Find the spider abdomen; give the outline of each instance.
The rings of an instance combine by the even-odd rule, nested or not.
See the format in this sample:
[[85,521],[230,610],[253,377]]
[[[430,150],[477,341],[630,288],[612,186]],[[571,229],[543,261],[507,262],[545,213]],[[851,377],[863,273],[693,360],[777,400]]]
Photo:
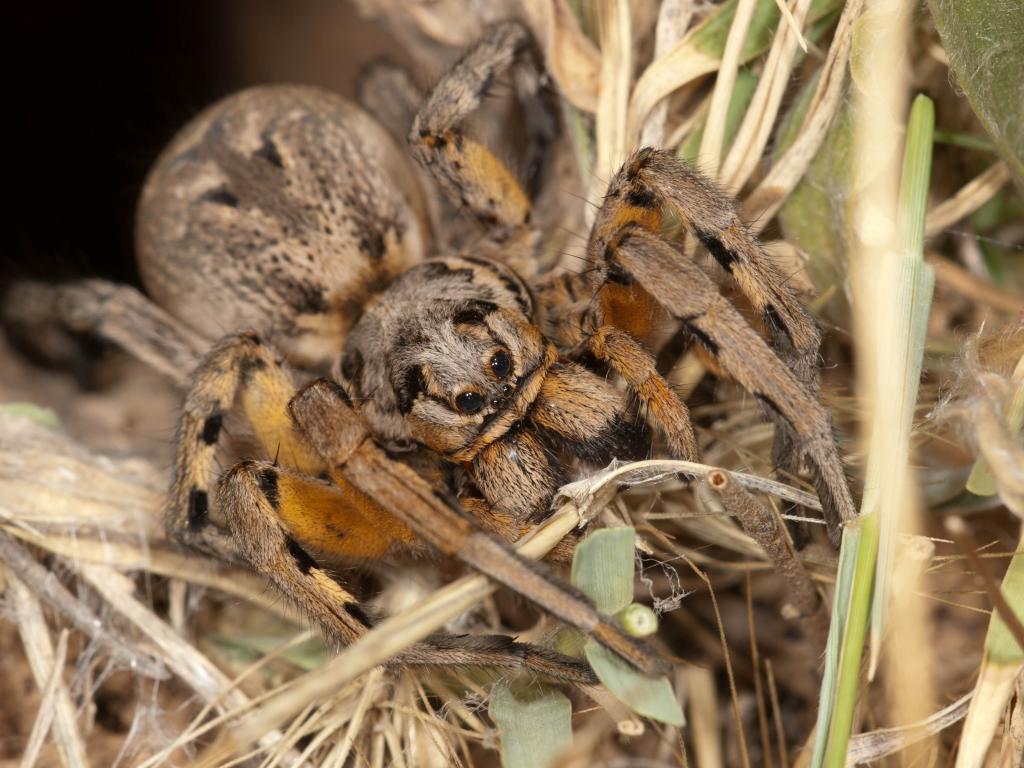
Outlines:
[[428,237],[424,204],[411,167],[388,133],[360,108],[327,91],[299,86],[264,86],[237,93],[208,108],[178,133],[148,176],[137,213],[137,242],[140,271],[148,292],[177,318],[208,339],[232,329],[249,328],[271,335],[298,364],[321,368],[333,359],[366,300],[423,257]]

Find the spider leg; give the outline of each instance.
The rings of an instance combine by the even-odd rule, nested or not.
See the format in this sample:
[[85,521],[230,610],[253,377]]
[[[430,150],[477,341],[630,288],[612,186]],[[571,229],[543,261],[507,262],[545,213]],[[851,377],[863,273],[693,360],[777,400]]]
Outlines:
[[464,119],[478,108],[494,78],[511,67],[531,43],[527,31],[517,22],[503,22],[492,27],[487,35],[466,54],[438,83],[423,104],[413,122],[408,141],[418,160],[431,171],[440,186],[454,203],[465,208],[481,221],[508,236],[521,229],[530,217],[530,202],[521,185],[507,167],[479,142],[465,136],[460,127]]
[[303,608],[330,636],[344,643],[350,643],[366,632],[371,623],[356,598],[331,577],[283,525],[279,513],[284,507],[282,502],[279,469],[268,462],[241,462],[228,471],[217,486],[217,503],[225,518],[232,540],[241,558],[258,572],[268,577],[283,592]]
[[[532,520],[520,520],[514,515],[492,504],[485,499],[475,495],[460,494],[459,501],[461,508],[470,514],[480,525],[485,530],[512,544],[522,537],[535,525]],[[548,562],[563,563],[571,562],[578,538],[575,531],[563,539],[545,558]]]
[[813,392],[746,322],[736,308],[721,295],[712,281],[697,264],[684,257],[671,245],[640,226],[626,224],[601,248],[609,269],[623,272],[635,280],[690,331],[718,360],[726,371],[759,401],[765,411],[781,429],[785,429],[808,456],[815,484],[833,540],[837,540],[840,524],[852,520],[856,514],[843,467],[834,442],[830,416]]
[[422,539],[444,554],[457,557],[479,572],[519,593],[549,613],[590,635],[642,671],[653,674],[660,672],[662,665],[647,649],[598,612],[592,603],[580,592],[554,578],[543,565],[521,558],[506,544],[476,525],[471,518],[448,505],[423,479],[407,466],[393,461],[370,439],[342,389],[332,382],[322,379],[312,383],[299,392],[289,405],[292,417],[310,443],[329,465],[338,469],[350,482],[377,502],[381,508],[390,510]]
[[587,339],[587,347],[596,358],[605,362],[622,377],[630,388],[649,409],[664,431],[670,449],[673,455],[682,460],[698,460],[699,449],[687,407],[656,370],[654,358],[629,334],[611,325],[602,325]]
[[[268,577],[284,594],[292,599],[335,641],[348,644],[363,635],[373,624],[355,597],[332,577],[316,557],[378,558],[397,550],[412,551],[423,547],[412,531],[339,473],[328,468],[318,453],[311,449],[289,419],[289,401],[295,394],[290,380],[271,349],[250,332],[223,339],[200,365],[187,398],[178,438],[177,472],[168,515],[169,533],[181,542],[248,566]],[[404,651],[393,663],[444,666],[477,666],[513,670],[525,667],[541,675],[586,684],[594,683],[594,676],[585,664],[552,651],[502,637],[433,637]],[[222,430],[223,417],[238,399],[266,452],[277,454],[281,462],[247,460],[234,465],[215,485],[216,509],[228,530],[221,530],[209,519],[209,497],[213,476],[214,453]],[[360,425],[344,445],[354,451],[367,436]],[[309,476],[323,470],[333,477],[335,485]]]
[[[374,546],[385,545],[376,552],[383,554],[389,542],[374,525],[340,531],[331,525],[332,517],[339,517],[346,527],[352,520],[343,512],[350,502],[339,489],[331,499],[328,486],[317,487],[317,482],[269,462],[245,461],[231,468],[218,485],[218,508],[224,511],[232,537],[245,560],[306,611],[328,637],[343,644],[353,643],[373,627],[373,620],[362,608],[356,597],[343,587],[306,549],[307,544],[324,545],[335,553],[369,544],[355,554],[372,557]],[[517,642],[504,636],[454,636],[434,635],[400,653],[389,662],[393,665],[425,665],[449,668],[471,666],[515,671],[524,668],[543,676],[584,684],[594,684],[594,676],[584,663],[545,648]],[[310,512],[317,514],[299,530],[294,530],[289,523]],[[307,536],[321,522],[319,534]]]
[[279,455],[292,466],[315,476],[324,466],[319,457],[307,448],[288,420],[286,407],[293,390],[291,380],[275,358],[273,351],[254,334],[248,332],[227,337],[216,345],[197,368],[185,401],[177,435],[175,479],[171,492],[166,522],[168,534],[184,544],[230,560],[238,560],[237,542],[213,525],[209,515],[211,495],[215,482],[216,454],[224,419],[239,397],[245,413],[269,455]]
[[[786,279],[767,256],[739,217],[734,200],[712,181],[668,153],[642,150],[626,163],[624,199],[640,202],[649,195],[672,211],[705,247],[715,260],[731,277],[761,317],[772,338],[774,346],[800,381],[816,396],[819,390],[818,359],[821,340],[817,325],[787,284]],[[788,430],[777,430],[772,447],[772,462],[779,470],[799,471],[800,459]]]
[[645,149],[634,153],[611,183],[599,225],[606,240],[626,221],[635,220],[656,234],[662,223],[661,208],[669,209],[700,240],[721,267],[727,272],[762,317],[775,345],[798,379],[816,394],[818,383],[818,361],[820,333],[813,319],[787,284],[786,279],[764,253],[755,237],[746,229],[737,212],[735,201],[709,179],[667,152]]
[[199,337],[134,288],[97,279],[90,279],[54,286],[33,282],[21,282],[9,294],[3,307],[5,318],[13,322],[31,325],[56,322],[75,332],[94,334],[118,345],[138,359],[180,386],[187,384],[189,376],[199,362],[204,343]]
[[[819,393],[818,364],[820,334],[814,321],[787,284],[786,280],[763,251],[739,218],[734,201],[713,182],[667,153],[645,148],[634,154],[612,181],[595,226],[596,242],[608,242],[623,225],[631,221],[658,235],[665,223],[664,212],[669,211],[700,240],[723,269],[727,271],[755,309],[760,313],[778,351],[796,377],[815,398]],[[772,461],[779,470],[798,471],[801,459],[790,429],[778,429],[775,434],[772,450]]]

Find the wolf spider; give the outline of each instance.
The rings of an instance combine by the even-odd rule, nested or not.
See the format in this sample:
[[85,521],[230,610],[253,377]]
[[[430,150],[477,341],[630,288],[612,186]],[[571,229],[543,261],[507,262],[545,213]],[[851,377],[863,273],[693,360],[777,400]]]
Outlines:
[[[573,468],[642,456],[651,446],[642,406],[676,458],[698,459],[698,448],[686,406],[663,379],[643,341],[660,320],[675,319],[754,397],[777,427],[779,461],[807,460],[833,534],[854,512],[828,414],[818,398],[816,325],[740,221],[732,201],[716,185],[666,152],[645,148],[633,154],[611,181],[586,245],[589,271],[536,274],[538,242],[529,196],[506,166],[460,128],[500,72],[536,73],[528,34],[516,22],[495,25],[440,81],[415,114],[408,139],[412,153],[452,202],[486,226],[489,235],[453,255],[431,258],[429,217],[416,175],[386,131],[359,108],[320,90],[288,86],[254,88],[215,104],[185,128],[160,158],[144,189],[138,220],[140,270],[155,304],[130,289],[96,282],[69,286],[58,303],[64,318],[114,340],[179,381],[194,368],[178,429],[176,466],[167,519],[169,534],[180,542],[263,573],[332,637],[347,644],[364,634],[373,621],[324,565],[351,558],[375,560],[438,550],[505,584],[557,617],[585,631],[645,672],[659,669],[657,658],[544,568],[518,558],[508,546],[548,514],[553,496]],[[545,650],[499,638],[433,637],[401,654],[397,663],[523,666],[562,679],[590,681],[586,665]],[[774,352],[702,270],[665,234],[670,216],[684,225],[724,268],[760,315],[776,346]],[[214,466],[226,416],[239,406],[271,460],[243,460],[217,479]],[[306,371],[333,371],[296,391],[283,359]],[[242,327],[256,329],[226,335],[194,366],[205,341]]]

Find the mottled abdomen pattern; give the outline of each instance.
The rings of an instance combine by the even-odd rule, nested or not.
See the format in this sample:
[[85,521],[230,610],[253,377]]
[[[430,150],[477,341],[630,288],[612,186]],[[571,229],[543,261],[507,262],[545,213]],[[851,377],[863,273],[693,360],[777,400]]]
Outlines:
[[335,95],[310,87],[266,86],[237,93],[208,108],[181,131],[162,155],[146,181],[138,214],[137,243],[142,278],[152,298],[208,339],[244,327],[268,334],[294,361],[308,367],[326,366],[336,355],[366,300],[423,257],[429,235],[425,210],[412,168],[387,132],[361,110]]

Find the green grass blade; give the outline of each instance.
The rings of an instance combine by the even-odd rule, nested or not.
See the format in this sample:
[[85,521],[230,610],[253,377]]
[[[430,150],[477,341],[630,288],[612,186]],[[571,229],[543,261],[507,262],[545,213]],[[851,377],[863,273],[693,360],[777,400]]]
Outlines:
[[[896,532],[908,476],[909,439],[917,396],[934,279],[931,269],[923,260],[924,211],[930,177],[934,108],[930,100],[922,96],[915,99],[909,121],[897,214],[898,250],[883,259],[877,279],[881,294],[876,307],[879,336],[874,354],[878,381],[873,384],[877,403],[872,422],[855,569],[849,589],[849,605],[844,622],[832,622],[826,667],[836,673],[834,698],[823,686],[818,729],[828,728],[827,739],[819,729],[812,766],[844,767],[859,686],[861,665],[870,616],[874,638],[881,638],[889,599],[889,579],[895,547]],[[835,637],[842,637],[840,649],[835,650]],[[834,617],[841,616],[839,599]]]
[[868,619],[878,547],[878,512],[861,516],[860,542],[856,552],[855,571],[852,580],[849,608],[842,634],[841,646],[838,657],[836,691],[832,707],[824,764],[832,768],[844,768],[846,759],[846,749],[851,732],[855,704],[859,687],[861,662],[868,624]]
[[892,280],[896,288],[899,321],[888,336],[889,345],[879,351],[883,355],[881,371],[896,371],[898,376],[886,380],[885,398],[897,398],[898,410],[885,416],[895,416],[894,430],[883,434],[897,443],[893,452],[882,450],[872,452],[874,456],[898,456],[898,462],[890,465],[889,491],[881,496],[879,552],[872,609],[872,667],[880,654],[877,644],[884,635],[886,612],[891,600],[891,578],[896,550],[902,491],[908,479],[909,444],[921,373],[934,280],[932,268],[923,261],[924,226],[930,180],[935,116],[933,101],[920,94],[913,103],[909,117],[900,188],[897,224],[901,252],[887,261],[883,281]]
[[829,635],[827,640],[823,676],[819,694],[819,703],[811,765],[816,768],[823,765],[828,736],[834,713],[841,650],[855,577],[861,538],[861,528],[858,523],[844,528],[836,579],[836,584]]

